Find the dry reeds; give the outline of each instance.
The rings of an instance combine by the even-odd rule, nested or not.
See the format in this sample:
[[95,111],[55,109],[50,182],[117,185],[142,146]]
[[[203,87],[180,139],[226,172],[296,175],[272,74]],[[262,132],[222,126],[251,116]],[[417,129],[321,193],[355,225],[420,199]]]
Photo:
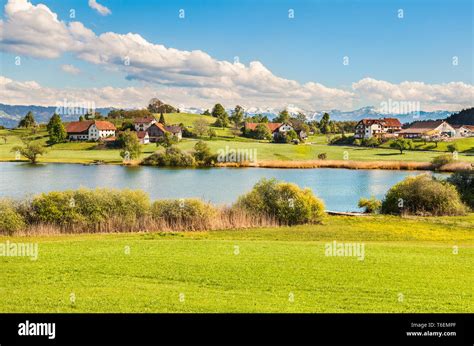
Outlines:
[[221,167],[249,167],[272,168],[291,168],[295,169],[312,168],[333,168],[356,169],[373,169],[396,170],[437,170],[445,172],[452,172],[469,169],[471,168],[471,164],[466,162],[457,162],[444,165],[439,167],[429,162],[401,161],[362,161],[340,160],[309,160],[293,161],[267,160],[256,163],[251,162],[229,163],[222,163],[218,165]]
[[274,218],[266,216],[257,216],[251,215],[243,210],[225,207],[220,207],[217,211],[211,218],[188,218],[180,220],[167,220],[164,218],[155,218],[149,215],[140,218],[132,222],[116,217],[110,218],[105,221],[99,222],[93,225],[81,224],[75,224],[61,225],[41,223],[29,224],[23,229],[14,234],[24,236],[69,234],[92,233],[116,233],[139,232],[169,232],[238,229],[261,227],[271,227],[283,225]]

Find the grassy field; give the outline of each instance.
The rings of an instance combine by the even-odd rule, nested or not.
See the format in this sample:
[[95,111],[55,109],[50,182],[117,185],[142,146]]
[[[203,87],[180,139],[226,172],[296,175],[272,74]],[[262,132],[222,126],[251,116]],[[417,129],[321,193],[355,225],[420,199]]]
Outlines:
[[[0,312],[470,312],[474,312],[473,288],[474,284],[474,214],[465,217],[411,218],[376,216],[354,218],[334,216],[327,218],[323,225],[223,231],[179,233],[103,234],[0,238],[0,242],[38,242],[39,256],[36,262],[24,257],[0,257]],[[329,257],[325,255],[325,245],[334,241],[343,242],[362,242],[365,247],[364,260],[353,257]],[[458,254],[453,253],[454,246],[458,246]],[[75,298],[74,305],[70,300],[72,293]]]
[[[315,136],[310,136],[306,144],[297,145],[289,144],[276,144],[235,136],[229,128],[224,129],[214,128],[219,136],[214,139],[204,138],[214,154],[220,149],[243,149],[256,150],[258,161],[278,161],[315,160],[319,154],[326,153],[328,160],[379,161],[404,161],[429,162],[442,151],[447,151],[447,143],[439,143],[436,149],[432,143],[425,144],[417,142],[417,150],[407,151],[401,154],[396,150],[389,148],[385,144],[380,148],[370,148],[342,145],[328,145],[326,136],[321,135]],[[119,154],[120,150],[110,150],[96,149],[96,143],[63,143],[48,147],[48,153],[40,158],[41,162],[87,163],[95,161],[103,161],[107,163],[121,163],[122,159]],[[25,130],[0,130],[0,136],[7,137],[7,144],[0,139],[0,161],[11,161],[15,159],[15,155],[11,150],[13,146],[21,144],[20,136],[29,133]],[[203,117],[209,124],[215,121],[214,117],[193,114],[176,113],[164,115],[168,124],[176,124],[183,123],[191,128],[195,120]],[[474,163],[474,137],[455,140],[459,148],[459,160]],[[185,150],[192,150],[197,140],[189,139],[183,139],[177,146]],[[142,159],[158,149],[154,143],[142,146]],[[47,138],[47,131],[43,130],[33,136],[39,142],[46,144]]]

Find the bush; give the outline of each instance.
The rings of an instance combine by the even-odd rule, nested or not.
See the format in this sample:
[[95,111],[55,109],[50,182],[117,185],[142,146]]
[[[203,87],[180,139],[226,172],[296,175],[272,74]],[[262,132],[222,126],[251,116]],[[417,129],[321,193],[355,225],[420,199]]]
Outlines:
[[120,220],[124,226],[134,225],[136,221],[149,213],[150,203],[148,195],[142,191],[138,190],[125,190],[103,189],[90,190],[88,189],[81,189],[58,192],[54,192],[44,193],[32,199],[29,215],[30,222],[35,223],[41,223],[58,225],[62,227],[71,226],[77,226],[81,228],[88,227],[94,230],[100,229],[102,224],[109,223],[115,220]]
[[409,177],[392,187],[387,193],[382,203],[382,213],[387,214],[436,215],[437,216],[448,215],[462,215],[466,213],[467,209],[461,200],[459,194],[454,186],[448,183],[444,183],[434,179],[427,175],[421,175],[413,177]]
[[451,153],[458,152],[459,150],[457,143],[452,143],[447,146],[447,150]]
[[322,153],[318,154],[318,159],[321,160],[326,160],[327,158],[327,154],[325,153]]
[[178,148],[171,146],[172,147],[166,148],[165,152],[155,153],[144,159],[141,164],[144,165],[170,167],[193,167],[196,163],[194,157],[182,151]]
[[447,164],[452,163],[455,161],[452,155],[453,154],[445,154],[437,156],[436,157],[431,160],[433,161],[431,161],[434,166],[438,168],[442,166]]
[[210,166],[214,165],[215,162],[217,162],[217,155],[213,155],[210,150],[209,146],[204,142],[203,141],[199,141],[195,144],[194,149],[195,150],[193,154],[195,160],[198,165],[203,166]]
[[[333,137],[330,141],[330,144],[335,145],[350,145],[354,144],[356,140],[355,140],[354,136],[347,136],[343,135],[341,136],[337,136]],[[357,140],[359,144],[357,145],[360,145],[360,140]]]
[[363,198],[361,198],[358,203],[358,207],[361,208],[365,208],[364,212],[367,213],[377,213],[380,209],[382,205],[382,202],[374,197],[369,198],[371,199]]
[[324,205],[322,201],[315,197],[310,189],[300,189],[297,185],[289,183],[279,182],[274,179],[262,179],[253,187],[252,191],[240,197],[234,207],[245,211],[256,216],[266,216],[274,218],[280,223],[290,225],[306,223],[317,223],[321,222],[324,212]]
[[10,235],[20,230],[24,229],[26,225],[24,220],[22,216],[16,209],[12,201],[6,200],[0,200],[0,233],[5,233]]
[[382,144],[382,140],[376,137],[372,137],[370,138],[366,138],[362,139],[361,144],[363,146],[375,148],[373,147],[377,147]]
[[151,210],[152,217],[157,220],[162,219],[169,224],[178,224],[192,228],[197,225],[204,225],[210,222],[217,212],[215,208],[210,204],[201,201],[197,199],[185,199],[181,200],[162,200],[153,202]]
[[453,173],[447,180],[450,183],[454,185],[457,189],[461,196],[461,200],[473,210],[474,210],[474,170],[467,170],[465,171],[461,171]]

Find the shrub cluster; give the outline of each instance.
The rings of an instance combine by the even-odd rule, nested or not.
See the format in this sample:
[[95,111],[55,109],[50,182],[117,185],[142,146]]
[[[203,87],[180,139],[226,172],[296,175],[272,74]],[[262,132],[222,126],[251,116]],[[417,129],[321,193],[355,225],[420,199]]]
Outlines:
[[448,183],[439,181],[430,177],[429,175],[421,175],[413,177],[409,177],[392,187],[387,193],[382,203],[382,213],[389,214],[429,215],[439,216],[442,215],[462,215],[467,212],[467,208],[462,202],[458,193],[455,187]]
[[452,163],[455,161],[453,155],[451,154],[442,154],[444,155],[440,155],[433,158],[431,162],[437,168],[441,167],[441,166]]
[[195,160],[193,156],[183,151],[178,148],[172,146],[161,152],[155,153],[144,159],[141,163],[143,165],[155,166],[170,167],[192,167],[196,165]]
[[361,198],[358,203],[359,208],[364,208],[364,212],[367,213],[376,213],[380,211],[382,205],[381,201],[372,196],[370,199],[365,198]]
[[274,179],[261,179],[250,192],[245,195],[240,197],[235,205],[236,208],[240,208],[251,214],[258,215],[266,215],[276,219],[279,223],[290,225],[306,223],[317,223],[321,222],[324,214],[324,205],[322,201],[315,197],[310,189],[301,189],[295,184],[280,182]]
[[62,227],[71,227],[75,229],[86,229],[92,231],[99,231],[112,221],[116,223],[119,221],[121,226],[126,229],[131,229],[137,222],[141,218],[149,212],[150,203],[148,195],[144,192],[139,190],[130,190],[98,189],[94,190],[84,189],[44,193],[33,198],[29,206],[24,211],[27,220],[31,223],[53,224]]
[[[333,145],[350,145],[354,144],[355,140],[354,136],[346,136],[343,134],[344,135],[339,135],[335,136],[330,140],[330,144]],[[360,146],[361,142],[358,142],[359,144]]]
[[447,180],[450,183],[454,185],[457,189],[460,195],[463,202],[467,205],[474,211],[474,170],[464,170],[466,171],[461,171],[453,173]]
[[190,226],[197,222],[202,226],[208,225],[217,214],[217,210],[213,206],[198,199],[184,199],[180,200],[158,200],[153,203],[151,209],[151,215],[156,220],[162,220],[169,224]]
[[11,235],[11,234],[24,228],[26,224],[24,219],[22,215],[17,211],[17,206],[15,206],[13,202],[9,200],[4,199],[0,201],[0,233]]

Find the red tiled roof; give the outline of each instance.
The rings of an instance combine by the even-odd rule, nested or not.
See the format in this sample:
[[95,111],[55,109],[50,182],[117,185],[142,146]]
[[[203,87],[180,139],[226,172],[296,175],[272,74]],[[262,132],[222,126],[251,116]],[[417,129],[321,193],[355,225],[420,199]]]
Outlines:
[[276,131],[277,129],[283,125],[283,123],[245,123],[245,128],[249,130],[255,130],[258,125],[262,124],[264,125],[272,132]]
[[89,127],[93,124],[95,124],[98,129],[101,130],[116,130],[116,128],[111,122],[107,121],[106,121],[84,120],[86,121],[80,121],[72,122],[66,125],[66,129],[67,133],[84,133],[88,131]]
[[137,124],[147,124],[157,120],[153,117],[144,117],[142,118],[138,118],[134,119],[134,123]]
[[362,119],[359,123],[361,123],[365,126],[369,126],[374,124],[378,124],[389,127],[401,127],[402,125],[398,119],[396,118],[390,118],[376,119],[364,118],[366,119]]
[[474,125],[463,125],[463,127],[464,127],[470,130],[470,131],[474,131]]
[[116,128],[113,123],[112,123],[108,121],[95,121],[95,123],[96,127],[100,130],[116,130]]
[[136,133],[138,138],[141,139],[145,138],[148,133],[145,131],[137,131]]
[[162,132],[167,132],[167,131],[163,125],[164,124],[162,124],[158,122],[157,122],[152,125],[150,126],[155,126],[159,128]]
[[382,119],[385,124],[385,126],[394,127],[401,127],[402,125],[400,121],[396,118],[384,118]]
[[72,122],[66,125],[66,131],[69,133],[80,133],[87,132],[89,128],[94,122],[95,121],[90,120],[88,121],[80,121]]

